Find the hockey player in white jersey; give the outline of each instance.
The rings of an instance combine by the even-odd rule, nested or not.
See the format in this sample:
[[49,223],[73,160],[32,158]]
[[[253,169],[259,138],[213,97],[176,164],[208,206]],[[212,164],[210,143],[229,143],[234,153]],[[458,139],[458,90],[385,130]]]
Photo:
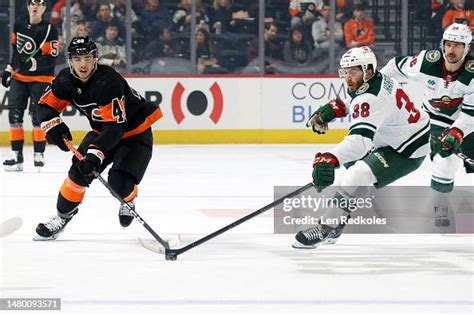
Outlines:
[[[452,153],[456,151],[461,151],[470,158],[474,158],[474,95],[474,58],[468,55],[473,34],[468,26],[457,23],[450,25],[444,32],[440,50],[424,50],[413,56],[398,57],[394,58],[380,71],[400,82],[414,80],[424,85],[423,102],[422,108],[430,115],[432,141],[431,145],[433,166],[431,184],[435,198],[435,225],[443,229],[450,226],[448,210],[448,193],[453,190],[455,174],[462,165],[462,161]],[[474,172],[473,168],[465,162],[465,168],[468,173]]]
[[[352,119],[349,128],[349,135],[329,152],[317,153],[313,165],[312,177],[315,187],[320,191],[334,183],[335,169],[344,165],[349,167],[342,177],[341,186],[335,197],[340,199],[356,197],[357,187],[374,185],[378,189],[414,171],[421,165],[425,157],[429,152],[429,116],[424,112],[417,109],[399,84],[376,70],[377,64],[376,57],[369,47],[359,47],[347,51],[340,60],[340,76],[344,78],[348,87],[348,98],[344,100],[336,99],[321,107],[312,115],[306,125],[318,133],[323,133],[327,130],[329,122],[335,118],[350,115]],[[343,228],[336,223],[332,225],[320,224],[306,230],[298,232],[295,237],[297,241],[292,247],[299,248],[315,248],[321,242],[338,236]],[[334,209],[329,216],[337,219],[351,214],[350,209]]]

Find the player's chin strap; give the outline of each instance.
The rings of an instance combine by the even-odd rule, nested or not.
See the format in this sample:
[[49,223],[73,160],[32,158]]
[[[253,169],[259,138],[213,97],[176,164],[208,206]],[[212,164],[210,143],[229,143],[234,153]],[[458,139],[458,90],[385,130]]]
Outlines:
[[[169,243],[167,242],[156,233],[146,222],[135,210],[131,205],[123,200],[123,199],[109,184],[97,171],[93,171],[93,176],[98,179],[121,204],[122,205],[126,206],[129,211],[137,220],[141,224],[142,224],[149,233],[166,249],[170,249]],[[77,159],[81,160],[85,157],[78,151],[66,137],[63,137],[63,141],[68,148],[74,155]]]

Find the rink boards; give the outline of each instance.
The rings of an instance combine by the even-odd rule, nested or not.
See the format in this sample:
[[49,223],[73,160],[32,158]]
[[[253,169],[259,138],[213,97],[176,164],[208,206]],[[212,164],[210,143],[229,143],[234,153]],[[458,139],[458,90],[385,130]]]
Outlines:
[[[148,100],[155,102],[161,107],[164,116],[154,127],[156,144],[178,143],[338,143],[347,133],[347,128],[350,122],[350,117],[336,119],[331,125],[331,129],[326,135],[317,137],[304,126],[313,111],[337,96],[343,97],[347,95],[345,83],[342,79],[331,76],[252,76],[235,77],[223,76],[155,76],[130,76],[126,78],[131,86]],[[0,145],[8,145],[8,91],[0,86]],[[77,138],[81,138],[84,132],[89,129],[86,119],[78,119],[79,113],[73,108],[69,106],[63,114],[63,118],[74,132]],[[418,105],[421,95],[416,94],[419,89],[410,88],[409,93]],[[31,130],[31,124],[25,115],[25,130]],[[26,136],[27,144],[30,139]]]

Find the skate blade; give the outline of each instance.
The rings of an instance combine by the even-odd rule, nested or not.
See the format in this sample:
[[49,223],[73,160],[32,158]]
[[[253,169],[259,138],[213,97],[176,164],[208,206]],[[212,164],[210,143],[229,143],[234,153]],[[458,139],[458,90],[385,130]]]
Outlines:
[[4,170],[7,172],[19,172],[23,171],[23,166],[21,164],[17,164],[17,165],[10,166],[8,165],[4,165]]
[[318,246],[318,244],[310,245],[305,245],[297,241],[292,244],[292,248],[299,249],[316,249]]
[[39,235],[35,235],[33,238],[34,241],[53,241],[57,239],[59,235],[58,234],[60,233],[56,234],[50,237],[43,237]]
[[329,239],[327,239],[322,243],[328,245],[333,245],[337,243],[338,239],[336,237],[335,239],[333,238]]
[[[165,248],[158,242],[154,239],[144,239],[139,237],[138,240],[139,244],[143,247],[151,251],[162,254],[165,254]],[[165,239],[168,243],[171,249],[175,247],[180,246],[181,242],[180,235],[177,236],[177,237],[169,239]]]
[[23,223],[22,219],[21,218],[16,216],[16,217],[11,218],[0,224],[0,237],[4,237],[11,234],[20,229]]

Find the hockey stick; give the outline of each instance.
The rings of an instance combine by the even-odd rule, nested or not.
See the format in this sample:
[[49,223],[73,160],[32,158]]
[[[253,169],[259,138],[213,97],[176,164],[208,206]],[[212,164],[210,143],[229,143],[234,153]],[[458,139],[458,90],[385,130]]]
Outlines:
[[[134,208],[129,205],[129,203],[125,202],[122,198],[97,171],[93,171],[92,173],[94,177],[98,179],[121,204],[126,206],[129,211],[137,220],[141,224],[142,224],[149,233],[166,249],[170,249],[169,243],[159,236],[146,222],[135,210]],[[77,159],[81,160],[85,157],[71,144],[67,138],[63,137],[63,140],[65,144],[69,149],[74,154]]]
[[11,234],[21,228],[23,222],[21,218],[17,216],[9,219],[0,224],[0,238]]
[[[313,187],[313,183],[309,183],[294,191],[276,200],[260,209],[255,211],[240,219],[216,231],[201,238],[196,241],[185,246],[180,248],[174,249],[165,248],[164,252],[166,260],[171,260],[173,261],[177,259],[177,256],[201,244],[206,242],[243,223],[258,215],[259,215],[273,208],[284,201],[285,199],[294,197],[307,190],[312,187]],[[163,254],[163,248],[160,247],[156,248],[142,244],[146,248]]]

